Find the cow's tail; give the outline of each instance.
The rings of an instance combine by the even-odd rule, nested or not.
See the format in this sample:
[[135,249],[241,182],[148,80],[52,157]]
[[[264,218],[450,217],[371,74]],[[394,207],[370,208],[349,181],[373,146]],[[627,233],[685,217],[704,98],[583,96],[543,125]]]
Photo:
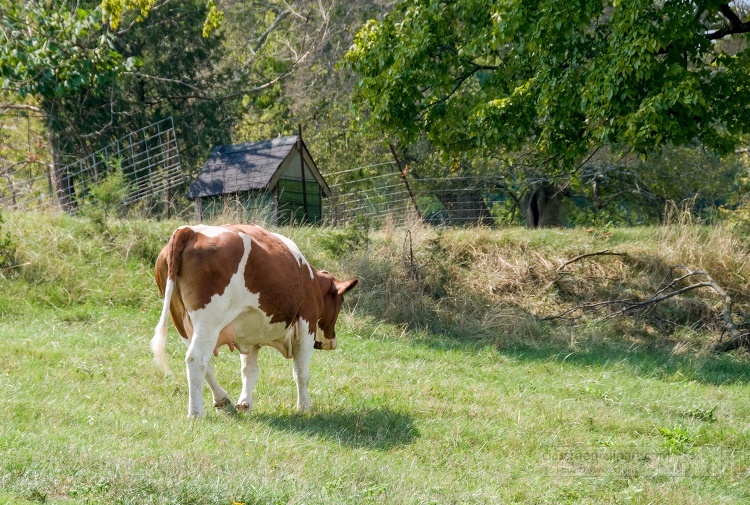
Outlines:
[[158,323],[155,329],[154,337],[151,339],[150,344],[156,363],[168,374],[172,374],[168,366],[166,356],[166,351],[167,329],[170,305],[175,286],[175,277],[179,271],[180,259],[185,243],[192,235],[192,231],[188,228],[180,228],[173,233],[168,246],[167,263],[167,278],[165,288],[163,305],[161,315]]
[[174,279],[168,278],[166,284],[164,299],[161,316],[155,330],[155,334],[150,343],[151,348],[156,362],[167,374],[172,374],[168,366],[166,356],[166,351],[167,329],[170,303],[174,288]]

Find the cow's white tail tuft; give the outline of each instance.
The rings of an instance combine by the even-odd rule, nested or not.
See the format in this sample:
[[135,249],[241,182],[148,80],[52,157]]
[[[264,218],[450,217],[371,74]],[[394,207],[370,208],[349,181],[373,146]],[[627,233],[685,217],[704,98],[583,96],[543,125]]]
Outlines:
[[172,374],[168,366],[166,356],[167,324],[168,326],[169,308],[174,288],[174,283],[173,279],[168,278],[166,283],[163,307],[160,319],[156,327],[154,336],[151,341],[150,344],[156,362],[165,372],[165,374]]

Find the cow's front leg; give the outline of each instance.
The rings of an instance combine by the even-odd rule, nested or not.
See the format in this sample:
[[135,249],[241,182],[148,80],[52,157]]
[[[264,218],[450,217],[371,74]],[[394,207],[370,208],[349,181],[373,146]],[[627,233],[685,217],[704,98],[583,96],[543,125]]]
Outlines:
[[241,363],[242,391],[237,404],[237,411],[251,412],[253,406],[252,399],[253,388],[260,374],[257,360],[259,348],[253,347],[248,354],[241,354]]
[[213,337],[202,335],[196,332],[193,336],[189,345],[185,360],[186,365],[189,395],[188,417],[200,417],[204,415],[204,411],[202,393],[204,383],[209,367],[213,349],[218,338],[218,333]]
[[297,405],[298,410],[303,411],[309,411],[312,407],[308,391],[309,373],[309,368],[314,346],[314,331],[310,331],[309,325],[303,320],[299,320],[297,329],[298,333],[297,346],[295,346],[293,358],[293,375],[296,383],[298,400]]

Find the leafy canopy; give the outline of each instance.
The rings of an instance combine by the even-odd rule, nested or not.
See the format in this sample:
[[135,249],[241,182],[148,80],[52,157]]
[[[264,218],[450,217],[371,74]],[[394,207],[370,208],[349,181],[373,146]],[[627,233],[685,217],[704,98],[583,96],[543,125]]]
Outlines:
[[2,88],[16,93],[22,97],[32,95],[49,100],[78,94],[83,90],[95,90],[104,88],[116,79],[121,72],[137,65],[137,60],[125,58],[115,48],[112,33],[102,29],[100,10],[87,11],[81,8],[74,10],[65,8],[51,9],[38,4],[25,5],[21,2],[11,1],[4,5],[3,15],[0,19],[0,74]]
[[410,143],[424,133],[430,141],[447,152],[510,152],[530,148],[560,167],[572,167],[596,145],[609,144],[643,152],[669,143],[684,145],[699,141],[710,149],[723,153],[733,148],[750,128],[750,52],[746,49],[727,51],[725,38],[750,31],[750,24],[729,5],[718,1],[574,0],[563,2],[555,0],[404,0],[382,21],[370,20],[359,32],[344,62],[359,75],[356,97],[375,125]]

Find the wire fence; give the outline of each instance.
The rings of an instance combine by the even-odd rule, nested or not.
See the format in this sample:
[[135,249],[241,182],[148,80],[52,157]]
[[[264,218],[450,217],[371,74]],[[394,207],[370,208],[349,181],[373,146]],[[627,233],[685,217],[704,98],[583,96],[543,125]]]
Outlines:
[[[435,225],[467,226],[478,225],[490,225],[501,219],[506,203],[505,192],[500,189],[500,178],[476,176],[441,178],[435,177],[418,178],[398,170],[396,163],[392,162],[370,166],[381,166],[382,173],[364,178],[344,180],[331,186],[333,193],[326,203],[325,215],[328,223],[341,224],[363,219],[377,222],[387,219],[396,224],[402,224],[416,218]],[[338,179],[343,174],[357,170],[350,169],[327,175]]]
[[[57,208],[61,194],[76,207],[80,206],[93,199],[116,199],[122,215],[137,208],[147,215],[157,212],[171,214],[173,210],[173,199],[185,191],[185,183],[173,121],[171,117],[132,132],[99,150],[61,168],[26,178],[12,177],[13,173],[5,175],[8,182],[0,191],[0,207],[30,210],[41,208]],[[55,174],[64,174],[64,184],[55,179]]]
[[[240,219],[260,216],[278,222],[317,221],[336,226],[362,220],[378,223],[388,219],[395,224],[403,224],[418,219],[432,224],[461,226],[490,225],[498,221],[507,207],[504,192],[499,189],[499,177],[414,177],[410,172],[402,173],[394,161],[385,161],[323,174],[330,183],[332,194],[321,200],[322,193],[294,195],[292,187],[267,188],[220,196],[202,203],[206,218],[235,215]],[[30,210],[42,208],[60,208],[61,184],[54,179],[55,173],[67,173],[67,184],[62,188],[77,209],[91,203],[101,206],[110,206],[111,213],[123,216],[168,217],[179,214],[187,219],[194,217],[196,206],[186,198],[189,179],[180,165],[180,156],[172,117],[132,132],[90,155],[77,160],[60,170],[48,169],[32,177],[7,177],[8,183],[0,188],[0,207]],[[252,172],[237,172],[250,178],[258,176]],[[297,207],[307,204],[306,213],[294,207],[296,201]]]

